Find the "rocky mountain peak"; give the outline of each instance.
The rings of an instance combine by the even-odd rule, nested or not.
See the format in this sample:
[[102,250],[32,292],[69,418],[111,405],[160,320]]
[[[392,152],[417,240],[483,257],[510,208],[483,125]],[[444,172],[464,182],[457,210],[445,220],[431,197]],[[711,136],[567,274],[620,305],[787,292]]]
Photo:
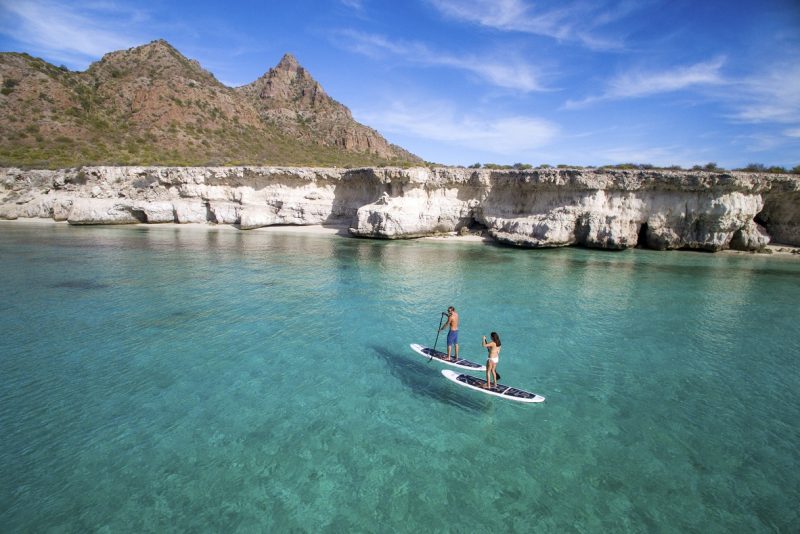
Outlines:
[[178,77],[195,79],[220,85],[211,73],[202,68],[198,61],[187,58],[165,40],[159,39],[143,45],[106,54],[99,61],[94,63],[89,67],[88,72],[95,75],[117,78],[127,76],[157,78],[169,78]]
[[295,56],[290,53],[286,53],[282,58],[278,64],[276,65],[275,70],[292,71],[297,71],[303,68],[300,65]]
[[278,64],[254,82],[240,89],[244,92],[257,100],[264,108],[275,109],[284,109],[296,111],[311,110],[318,111],[323,108],[341,106],[327,95],[319,83],[303,68],[292,54],[286,53]]
[[272,124],[296,138],[310,141],[325,146],[340,148],[350,152],[375,154],[387,158],[397,157],[411,161],[420,161],[418,157],[398,147],[389,144],[378,132],[355,121],[349,109],[329,96],[320,85],[292,54],[286,53],[275,67],[250,84],[237,88],[237,92],[244,95],[253,105],[265,122]]

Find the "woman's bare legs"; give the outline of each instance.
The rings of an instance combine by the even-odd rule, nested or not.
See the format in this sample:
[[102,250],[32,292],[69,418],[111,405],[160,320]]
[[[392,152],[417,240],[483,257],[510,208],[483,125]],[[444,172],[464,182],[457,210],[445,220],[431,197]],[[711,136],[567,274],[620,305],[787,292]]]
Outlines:
[[486,369],[486,385],[483,385],[484,389],[491,389],[491,378],[490,373],[494,374],[494,381],[496,386],[497,380],[495,370],[495,364],[491,360],[487,360]]

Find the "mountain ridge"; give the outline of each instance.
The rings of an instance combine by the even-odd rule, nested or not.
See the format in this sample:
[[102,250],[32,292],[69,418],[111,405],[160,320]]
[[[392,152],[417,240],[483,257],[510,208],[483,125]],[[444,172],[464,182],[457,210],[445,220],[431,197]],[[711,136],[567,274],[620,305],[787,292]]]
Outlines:
[[161,39],[130,49],[110,52],[83,71],[70,71],[24,53],[0,52],[0,166],[20,166],[52,168],[85,165],[207,165],[244,164],[331,166],[406,165],[423,163],[420,158],[384,139],[377,131],[355,121],[347,107],[331,98],[294,56],[286,53],[277,65],[249,84],[235,88],[224,85],[197,61],[187,58],[165,40]]

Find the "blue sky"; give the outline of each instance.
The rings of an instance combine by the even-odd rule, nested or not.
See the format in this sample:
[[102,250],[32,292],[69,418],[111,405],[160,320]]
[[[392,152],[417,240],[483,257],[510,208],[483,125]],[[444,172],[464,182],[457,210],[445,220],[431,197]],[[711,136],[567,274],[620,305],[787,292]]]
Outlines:
[[800,164],[800,1],[630,0],[531,1],[519,0],[361,0],[233,2],[205,1],[86,1],[0,0],[0,51],[23,51],[79,71],[108,52],[164,38],[231,87],[249,83],[275,65],[285,52],[292,52],[333,98],[350,107],[356,119],[427,160],[444,164],[501,163],[602,165],[629,162],[689,166],[714,162],[729,169],[753,163],[791,167]]

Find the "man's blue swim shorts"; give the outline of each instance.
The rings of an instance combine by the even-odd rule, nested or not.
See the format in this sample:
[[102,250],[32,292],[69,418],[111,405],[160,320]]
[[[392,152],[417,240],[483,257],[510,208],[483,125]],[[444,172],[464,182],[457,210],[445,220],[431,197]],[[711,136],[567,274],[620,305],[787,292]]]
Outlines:
[[448,332],[447,339],[447,345],[450,346],[458,344],[458,331],[456,330],[451,330]]

